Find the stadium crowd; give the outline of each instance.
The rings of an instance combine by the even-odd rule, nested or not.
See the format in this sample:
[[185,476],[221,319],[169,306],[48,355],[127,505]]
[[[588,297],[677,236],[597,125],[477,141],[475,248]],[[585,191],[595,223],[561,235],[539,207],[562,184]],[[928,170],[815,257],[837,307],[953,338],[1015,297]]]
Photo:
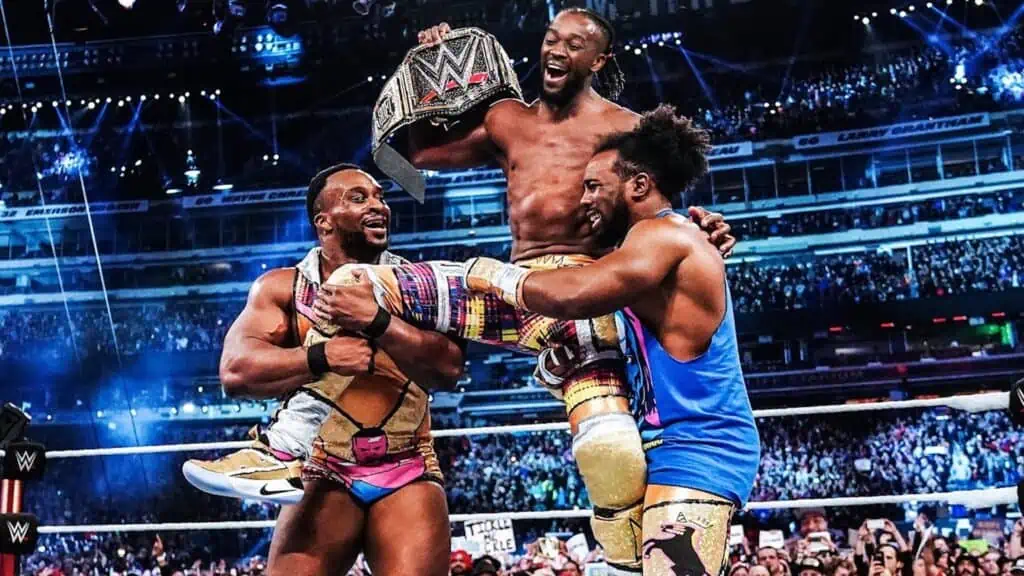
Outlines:
[[829,209],[817,209],[786,214],[776,217],[759,216],[747,219],[736,219],[731,222],[736,235],[741,241],[781,237],[822,234],[910,225],[922,222],[935,222],[961,219],[998,214],[1008,214],[1024,211],[1024,190],[1007,190],[993,193],[977,193],[887,204]]
[[[38,190],[44,191],[46,204],[80,202],[84,196],[77,176],[80,169],[92,200],[130,198],[143,188],[207,190],[220,179],[244,186],[302,185],[315,170],[339,159],[357,157],[361,143],[336,138],[336,134],[369,133],[368,108],[373,91],[366,90],[364,104],[326,114],[303,113],[271,118],[213,120],[214,105],[205,110],[193,105],[194,120],[186,130],[175,124],[174,106],[168,106],[161,117],[148,103],[142,137],[133,138],[126,126],[133,115],[120,115],[69,138],[59,123],[54,125],[56,135],[27,142],[14,136],[0,143],[0,200],[8,206],[40,205]],[[1020,104],[1020,27],[999,35],[971,34],[943,43],[894,50],[883,59],[865,53],[859,62],[799,64],[778,74],[779,81],[715,71],[711,79],[718,88],[714,107],[689,81],[670,85],[658,93],[643,94],[631,87],[626,92],[624,102],[641,111],[668,100],[713,132],[716,142],[775,138],[883,124],[898,120],[1004,108]],[[179,181],[168,176],[198,169],[194,178]],[[252,135],[252,130],[273,135],[275,146]],[[907,106],[917,106],[918,112],[907,114]]]
[[[943,410],[917,410],[910,412],[777,418],[758,421],[764,450],[752,500],[766,500],[949,491],[1012,485],[1024,477],[1024,439],[1002,411],[974,415]],[[184,454],[52,461],[45,481],[28,492],[26,508],[36,513],[44,524],[152,522],[274,518],[274,506],[207,496],[186,485],[178,473]],[[437,442],[452,514],[512,510],[568,510],[589,507],[585,489],[573,462],[568,435],[555,432],[442,439]],[[179,571],[188,576],[234,569],[237,574],[259,574],[263,565],[260,558],[235,565],[221,559],[256,555],[268,534],[258,531],[177,535],[154,541],[152,536],[110,536],[64,537],[45,540],[39,553],[28,559],[29,574],[94,574],[93,570],[123,574],[160,574],[170,576]],[[245,428],[237,425],[167,423],[147,428],[148,442],[192,442],[245,437]],[[582,531],[582,523],[516,524],[521,543],[549,532]],[[49,447],[64,448],[88,441],[90,434],[70,435],[58,430],[40,429]],[[857,528],[863,519],[855,508],[837,514],[835,528]],[[774,519],[746,517],[743,523],[768,528]],[[527,555],[544,555],[534,548]]]
[[[738,264],[728,269],[736,310],[741,313],[831,306],[938,297],[973,292],[992,292],[1020,288],[1024,280],[1024,235],[922,244],[906,250],[779,258]],[[243,306],[240,299],[147,302],[136,305],[115,305],[112,322],[117,334],[117,345],[121,352],[215,350],[220,346],[228,326]],[[110,334],[111,323],[103,307],[71,307],[71,330],[63,307],[33,307],[25,311],[9,306],[0,311],[0,361],[30,354],[32,358],[53,359],[70,358],[76,349],[80,356],[114,351],[114,341]],[[408,255],[412,257],[441,257],[462,260],[482,250],[475,247],[452,247],[441,250]],[[245,266],[251,281],[263,267]],[[507,245],[488,245],[495,252],[507,250]]]

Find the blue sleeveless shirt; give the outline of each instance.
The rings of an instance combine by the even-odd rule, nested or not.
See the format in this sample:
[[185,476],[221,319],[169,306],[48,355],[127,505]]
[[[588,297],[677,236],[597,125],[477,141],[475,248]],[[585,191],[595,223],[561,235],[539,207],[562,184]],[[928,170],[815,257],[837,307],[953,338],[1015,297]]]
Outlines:
[[627,360],[627,371],[633,394],[633,410],[644,444],[648,466],[648,483],[697,489],[729,499],[742,508],[749,498],[758,469],[760,454],[760,441],[742,373],[730,291],[726,284],[726,311],[705,353],[690,361],[679,361],[670,355],[656,338],[628,308],[617,313],[625,328],[623,345]]

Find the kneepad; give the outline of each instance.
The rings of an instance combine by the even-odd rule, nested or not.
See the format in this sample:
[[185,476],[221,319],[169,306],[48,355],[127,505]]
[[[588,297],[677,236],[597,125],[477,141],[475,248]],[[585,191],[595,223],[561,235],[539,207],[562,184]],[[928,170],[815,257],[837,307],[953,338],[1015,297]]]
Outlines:
[[599,415],[583,420],[573,441],[573,454],[582,475],[594,508],[592,527],[595,537],[603,548],[608,564],[621,569],[639,571],[641,564],[641,529],[642,505],[646,487],[646,462],[639,433],[631,416],[623,413]]

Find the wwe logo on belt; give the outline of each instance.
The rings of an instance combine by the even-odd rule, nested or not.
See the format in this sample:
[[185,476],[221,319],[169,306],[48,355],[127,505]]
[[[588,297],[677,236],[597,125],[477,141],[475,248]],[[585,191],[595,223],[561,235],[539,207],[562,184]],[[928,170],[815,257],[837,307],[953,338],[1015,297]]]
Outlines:
[[17,451],[16,456],[17,466],[20,471],[25,472],[31,471],[36,461],[37,452],[25,452]]
[[435,58],[431,61],[426,51],[415,56],[411,69],[418,73],[421,80],[431,88],[420,100],[421,104],[426,104],[456,88],[466,89],[470,85],[480,84],[488,80],[489,75],[485,68],[475,73],[473,72],[477,67],[477,58],[481,59],[483,65],[487,58],[482,52],[482,44],[478,38],[472,37],[464,40],[447,41],[437,46]]
[[10,537],[11,543],[23,544],[28,536],[30,525],[28,522],[15,522],[7,521],[7,526]]

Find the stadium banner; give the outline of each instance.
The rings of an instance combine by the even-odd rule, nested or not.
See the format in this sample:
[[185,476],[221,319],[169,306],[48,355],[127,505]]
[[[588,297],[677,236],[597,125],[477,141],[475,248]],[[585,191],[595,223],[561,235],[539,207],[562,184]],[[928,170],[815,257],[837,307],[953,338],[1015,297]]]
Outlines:
[[[58,205],[23,207],[16,207],[0,209],[0,222],[4,222],[51,218],[68,218],[86,215],[86,204],[63,204]],[[126,213],[147,212],[149,205],[149,201],[100,202],[89,204],[90,211],[93,216]]]
[[797,136],[792,139],[793,146],[799,150],[837,146],[861,142],[868,142],[912,137],[985,127],[991,123],[989,113],[980,113],[926,120],[862,129]]
[[751,156],[753,155],[753,142],[740,142],[718,145],[713,146],[707,156],[709,160],[717,160]]
[[225,194],[215,194],[196,196],[182,197],[182,206],[187,209],[217,207],[278,202],[288,202],[305,199],[306,188],[289,188],[287,189],[279,189],[257,192],[252,192]]

